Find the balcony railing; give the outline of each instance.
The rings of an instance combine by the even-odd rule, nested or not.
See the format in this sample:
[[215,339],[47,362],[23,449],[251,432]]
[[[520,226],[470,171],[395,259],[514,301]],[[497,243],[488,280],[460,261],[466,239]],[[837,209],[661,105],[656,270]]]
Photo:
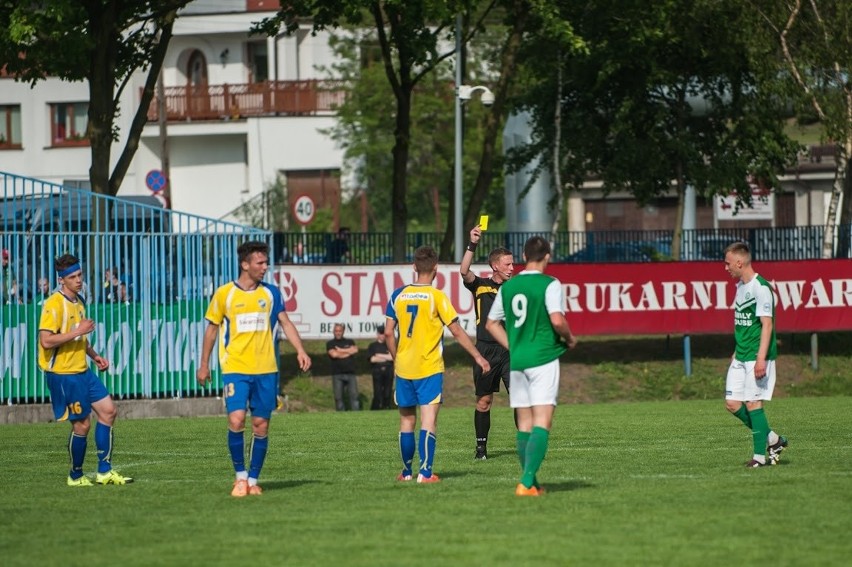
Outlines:
[[[174,87],[164,88],[166,116],[168,121],[214,120],[235,119],[252,116],[305,115],[334,112],[344,101],[345,93],[342,82],[315,80],[299,81],[268,81],[256,83]],[[158,101],[155,95],[147,114],[149,121],[158,121]]]

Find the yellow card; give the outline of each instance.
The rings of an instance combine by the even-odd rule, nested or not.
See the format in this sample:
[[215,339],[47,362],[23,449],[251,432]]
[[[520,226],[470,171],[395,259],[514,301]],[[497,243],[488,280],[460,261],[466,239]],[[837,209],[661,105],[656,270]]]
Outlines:
[[489,215],[481,215],[479,221],[480,229],[483,231],[487,230],[489,217],[487,216]]

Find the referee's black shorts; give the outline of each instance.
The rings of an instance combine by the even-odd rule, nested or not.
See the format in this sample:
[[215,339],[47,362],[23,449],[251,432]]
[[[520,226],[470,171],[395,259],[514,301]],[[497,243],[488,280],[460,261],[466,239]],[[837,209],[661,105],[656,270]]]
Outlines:
[[502,380],[507,392],[509,389],[509,352],[497,343],[492,343],[479,341],[476,346],[484,358],[489,362],[491,369],[488,373],[483,374],[481,367],[474,363],[473,366],[473,373],[475,389],[475,395],[479,398],[500,391],[500,381]]

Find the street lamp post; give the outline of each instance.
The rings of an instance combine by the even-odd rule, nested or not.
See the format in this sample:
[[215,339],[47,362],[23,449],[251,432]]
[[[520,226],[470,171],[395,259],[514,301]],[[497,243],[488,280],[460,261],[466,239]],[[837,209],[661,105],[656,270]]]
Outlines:
[[462,200],[463,192],[462,158],[463,150],[462,105],[478,90],[482,91],[480,99],[484,105],[489,107],[494,104],[495,96],[486,86],[471,86],[458,84],[455,104],[455,159],[454,192],[454,261],[460,264],[463,253]]

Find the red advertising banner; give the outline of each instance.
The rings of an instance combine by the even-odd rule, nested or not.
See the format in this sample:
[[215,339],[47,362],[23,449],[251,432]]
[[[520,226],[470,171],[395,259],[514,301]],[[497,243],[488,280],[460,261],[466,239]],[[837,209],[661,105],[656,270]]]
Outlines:
[[[685,334],[733,332],[733,303],[735,283],[726,272],[722,262],[675,262],[671,263],[597,264],[552,264],[547,271],[562,281],[569,324],[577,335],[622,334]],[[376,325],[383,323],[387,301],[394,289],[415,279],[411,265],[356,266],[307,266],[287,265],[274,268],[274,277],[284,295],[287,309],[303,338],[330,338],[334,322],[345,323],[350,338],[374,337]],[[814,260],[808,261],[755,263],[755,269],[774,286],[776,298],[776,325],[778,332],[852,330],[852,260]],[[472,295],[462,284],[456,264],[441,265],[434,285],[446,292],[459,314],[459,322],[469,334],[474,334],[476,325]],[[490,272],[487,266],[474,266],[474,272],[487,276]]]
[[[663,334],[722,333],[734,331],[732,306],[735,292],[735,282],[725,270],[723,263],[680,262],[676,263],[609,264],[562,264],[549,266],[548,273],[560,279],[565,289],[568,322],[575,333],[581,335],[614,334]],[[783,332],[796,331],[804,332],[852,329],[852,260],[814,260],[789,262],[755,262],[754,269],[772,284],[776,298],[776,329]]]

